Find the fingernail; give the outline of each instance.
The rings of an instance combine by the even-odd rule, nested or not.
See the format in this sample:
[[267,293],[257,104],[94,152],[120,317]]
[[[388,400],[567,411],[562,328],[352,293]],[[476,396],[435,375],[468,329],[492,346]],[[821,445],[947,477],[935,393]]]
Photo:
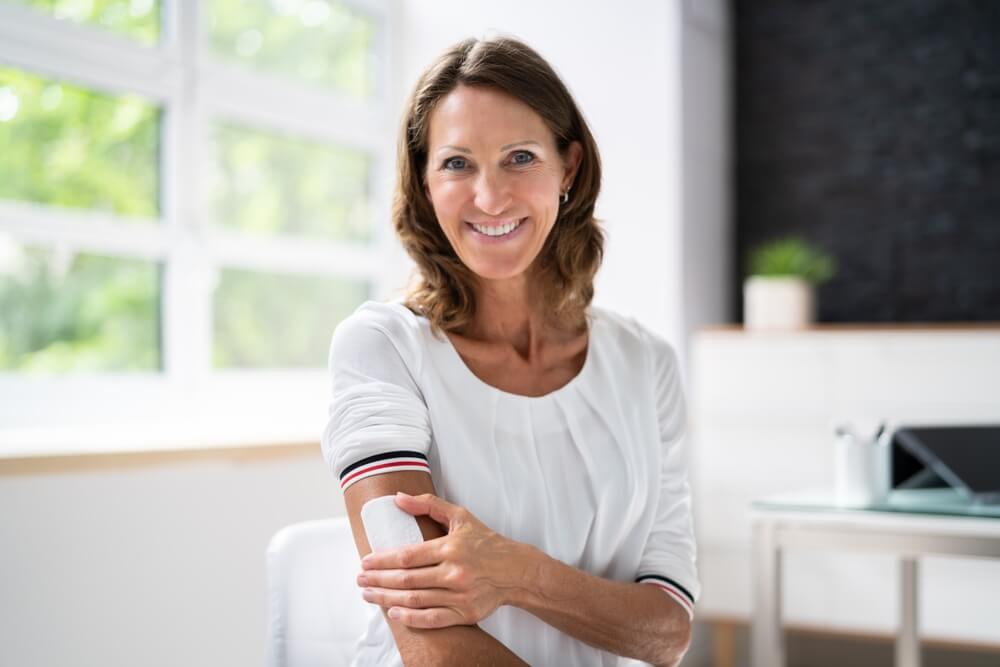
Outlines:
[[388,611],[388,617],[392,619],[398,619],[401,615],[401,611],[394,607]]
[[367,577],[362,574],[357,577],[357,582],[359,586],[366,586],[368,582]]

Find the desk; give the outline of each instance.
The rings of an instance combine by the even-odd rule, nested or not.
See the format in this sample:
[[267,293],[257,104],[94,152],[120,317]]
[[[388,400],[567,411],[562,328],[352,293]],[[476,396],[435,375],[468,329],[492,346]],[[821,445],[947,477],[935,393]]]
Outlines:
[[920,667],[920,655],[917,610],[917,567],[920,556],[933,555],[1000,558],[1000,505],[969,505],[953,489],[918,489],[892,492],[885,503],[863,509],[847,509],[836,507],[830,492],[804,492],[770,497],[752,502],[750,514],[753,538],[753,613],[751,631],[751,667],[784,667],[785,661],[781,624],[781,558],[783,550],[798,549],[875,552],[896,555],[900,563],[900,627],[896,642],[895,667]]

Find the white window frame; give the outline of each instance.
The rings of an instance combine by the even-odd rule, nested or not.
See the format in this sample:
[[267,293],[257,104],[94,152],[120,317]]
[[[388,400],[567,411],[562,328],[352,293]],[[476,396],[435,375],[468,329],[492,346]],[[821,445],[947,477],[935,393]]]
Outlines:
[[[385,270],[400,260],[387,222],[395,156],[390,79],[392,24],[388,0],[346,0],[348,4],[378,21],[375,51],[379,64],[374,98],[363,102],[211,58],[200,0],[161,0],[162,30],[159,44],[151,47],[101,28],[54,19],[37,10],[0,0],[0,64],[110,94],[139,94],[162,108],[159,224],[140,224],[112,215],[0,200],[0,231],[23,243],[163,263],[161,288],[162,372],[35,377],[0,372],[0,457],[84,453],[209,446],[294,443],[319,439],[328,393],[326,369],[217,370],[212,368],[212,287],[220,268],[240,268],[294,274],[309,273],[370,281],[375,298],[387,297],[400,273]],[[205,148],[210,124],[217,119],[361,150],[371,157],[373,243],[365,244],[289,238],[258,238],[210,226],[205,194],[200,189],[209,168]]]

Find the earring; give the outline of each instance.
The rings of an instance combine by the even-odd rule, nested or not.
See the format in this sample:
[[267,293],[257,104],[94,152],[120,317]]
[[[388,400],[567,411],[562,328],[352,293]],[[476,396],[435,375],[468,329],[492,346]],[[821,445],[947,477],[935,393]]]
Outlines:
[[562,193],[562,195],[561,200],[562,204],[566,204],[568,202],[569,196],[569,191],[568,189]]

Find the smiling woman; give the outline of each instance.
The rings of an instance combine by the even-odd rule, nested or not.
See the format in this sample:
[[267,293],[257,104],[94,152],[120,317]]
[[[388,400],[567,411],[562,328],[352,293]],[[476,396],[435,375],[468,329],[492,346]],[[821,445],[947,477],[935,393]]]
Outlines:
[[[604,236],[593,214],[601,179],[600,156],[592,135],[565,85],[542,58],[529,49],[511,47],[510,54],[501,52],[511,41],[477,42],[471,39],[457,46],[427,71],[415,88],[401,133],[394,218],[397,234],[420,268],[419,283],[408,301],[433,322],[435,328],[456,332],[470,323],[474,313],[477,268],[489,270],[488,277],[497,278],[525,272],[529,264],[541,311],[549,314],[558,328],[580,331],[584,327],[583,310],[593,296],[593,280],[602,258]],[[481,225],[480,234],[495,235],[503,225],[514,225],[522,241],[496,246],[488,254],[475,250],[485,239],[473,233],[473,224]],[[498,263],[494,267],[470,267],[468,260]]]
[[[670,345],[636,322],[590,305],[604,238],[593,213],[600,182],[600,164],[593,138],[567,89],[547,63],[523,42],[505,39],[463,41],[448,51],[423,74],[404,113],[393,224],[420,272],[414,289],[402,303],[366,303],[336,328],[331,345],[332,402],[322,441],[325,458],[340,482],[363,567],[357,582],[373,608],[355,665],[519,664],[618,665],[620,655],[660,665],[677,665],[688,647],[694,604],[699,595],[689,491],[681,447],[685,413],[677,360]],[[360,517],[365,501],[393,493],[399,507],[417,517],[425,542],[372,554]]]
[[[490,280],[500,280],[523,274],[539,254],[557,219],[558,193],[568,191],[581,158],[582,150],[579,142],[570,143],[564,160],[543,120],[526,104],[496,89],[461,85],[440,101],[430,123],[429,160],[426,179],[427,193],[442,231],[463,264],[478,276]],[[508,144],[503,141],[518,132],[534,137]]]

